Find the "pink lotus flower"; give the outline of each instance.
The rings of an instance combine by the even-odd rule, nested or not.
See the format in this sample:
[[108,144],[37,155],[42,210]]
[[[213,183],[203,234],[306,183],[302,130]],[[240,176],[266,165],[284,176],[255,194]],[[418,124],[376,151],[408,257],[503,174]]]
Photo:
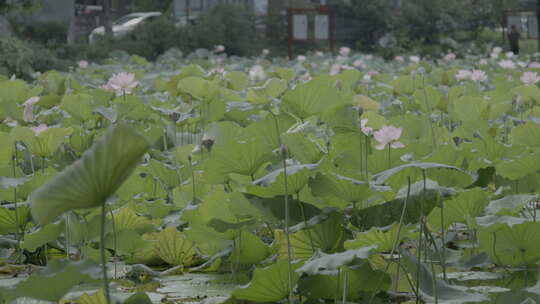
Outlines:
[[487,65],[488,64],[488,60],[483,58],[484,59],[482,59],[479,61],[479,65]]
[[44,124],[40,124],[39,126],[31,128],[32,131],[34,132],[35,136],[39,136],[40,134],[48,129],[48,126]]
[[487,80],[487,75],[484,71],[480,70],[473,70],[471,76],[471,80],[475,81],[476,82],[482,82]]
[[138,86],[139,82],[135,80],[135,76],[133,73],[123,72],[119,72],[121,73],[113,74],[108,81],[106,85],[102,86],[103,89],[110,90],[115,92],[117,96],[121,96],[125,94],[130,94],[134,88]]
[[300,76],[299,79],[304,82],[308,82],[308,81],[312,80],[312,77],[309,72],[306,72]]
[[225,51],[225,47],[222,45],[217,45],[216,47],[215,45],[214,52],[216,53],[220,53]]
[[31,122],[35,120],[35,118],[33,112],[33,105],[39,102],[41,97],[37,97],[35,96],[30,98],[23,103],[24,108],[23,115],[23,120],[26,122]]
[[405,60],[403,56],[396,56],[395,55],[394,60],[400,62],[404,62]]
[[448,61],[452,61],[456,59],[457,58],[456,54],[452,53],[449,53],[443,58]]
[[497,46],[498,47],[494,47],[492,50],[492,53],[499,54],[504,50],[502,48]]
[[340,73],[342,67],[341,64],[333,64],[331,67],[329,74],[331,75],[335,75],[339,74],[339,71]]
[[410,62],[415,63],[419,63],[420,61],[420,57],[418,56],[410,56],[409,58]]
[[537,72],[524,72],[521,77],[520,79],[524,84],[529,85],[533,85],[540,81],[540,76],[538,76]]
[[307,57],[303,55],[299,55],[298,57],[297,55],[297,61],[301,63],[305,62],[307,58],[305,58]]
[[346,57],[350,54],[351,50],[349,47],[341,47],[339,51],[339,54],[342,56]]
[[362,133],[363,133],[367,136],[371,136],[373,133],[373,129],[371,127],[367,127],[368,119],[361,119],[361,129]]
[[377,150],[381,150],[385,149],[387,145],[395,149],[400,148],[404,148],[405,145],[398,141],[401,136],[402,132],[402,128],[398,128],[394,126],[384,126],[379,130],[373,133],[375,139],[380,144],[375,147]]
[[319,57],[323,57],[324,55],[325,54],[321,51],[318,51],[314,54]]
[[264,80],[266,77],[266,75],[264,69],[261,65],[253,65],[249,71],[249,76],[252,81],[255,82]]
[[212,75],[216,74],[223,75],[225,73],[225,69],[222,67],[217,67],[213,68],[208,71],[208,75]]
[[506,52],[505,55],[507,58],[512,58],[516,55],[514,53],[510,51],[511,52]]
[[358,59],[353,62],[353,66],[360,69],[364,69],[367,68],[366,64],[360,59]]
[[501,67],[505,69],[515,69],[516,67],[515,63],[513,61],[509,60],[502,60],[497,64]]
[[89,62],[85,60],[82,60],[78,62],[78,64],[79,68],[84,69],[88,67],[89,66]]
[[538,62],[533,62],[531,63],[530,63],[528,67],[531,68],[535,68],[539,69],[540,67],[540,63]]
[[458,81],[463,80],[470,79],[472,72],[468,70],[459,70],[455,77]]

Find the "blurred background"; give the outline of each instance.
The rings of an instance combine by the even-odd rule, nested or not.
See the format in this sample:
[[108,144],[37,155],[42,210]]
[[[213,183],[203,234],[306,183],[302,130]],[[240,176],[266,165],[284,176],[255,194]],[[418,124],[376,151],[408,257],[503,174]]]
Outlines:
[[[227,55],[252,56],[260,54],[263,49],[269,50],[271,56],[286,56],[289,33],[287,12],[291,9],[328,9],[333,15],[332,27],[334,45],[352,47],[355,51],[376,54],[388,59],[399,54],[414,54],[430,58],[451,51],[457,53],[484,53],[486,49],[498,46],[508,49],[505,32],[510,23],[519,25],[522,33],[522,53],[538,52],[538,30],[537,13],[540,1],[532,0],[294,0],[42,0],[0,0],[0,73],[21,75],[29,71],[66,70],[76,61],[84,59],[99,62],[109,57],[112,52],[122,51],[153,60],[171,48],[177,49],[186,54],[201,48],[211,49],[218,45],[224,45]],[[295,43],[295,54],[310,51],[332,51],[328,42],[312,39]]]

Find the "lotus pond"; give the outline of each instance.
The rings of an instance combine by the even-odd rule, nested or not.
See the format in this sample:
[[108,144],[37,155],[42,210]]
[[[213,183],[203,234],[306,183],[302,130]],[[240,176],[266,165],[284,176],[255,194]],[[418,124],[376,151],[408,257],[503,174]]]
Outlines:
[[495,49],[488,55],[459,58],[449,55],[428,61],[414,56],[388,61],[342,49],[339,56],[315,52],[292,60],[262,56],[251,58],[229,57],[219,51],[200,50],[187,56],[173,50],[151,63],[142,58],[119,53],[102,65],[82,63],[68,73],[47,72],[30,81],[0,77],[0,303],[428,303],[539,303],[540,224],[535,213],[539,207],[540,171],[540,66],[534,57],[515,57]]

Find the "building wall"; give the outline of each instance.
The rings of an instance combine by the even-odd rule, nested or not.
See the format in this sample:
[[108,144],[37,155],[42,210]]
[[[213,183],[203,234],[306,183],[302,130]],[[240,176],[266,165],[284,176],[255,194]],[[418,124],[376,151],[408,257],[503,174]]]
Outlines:
[[34,17],[40,21],[53,22],[63,22],[69,24],[74,16],[74,10],[75,12],[74,4],[75,0],[42,0],[43,6],[36,12]]

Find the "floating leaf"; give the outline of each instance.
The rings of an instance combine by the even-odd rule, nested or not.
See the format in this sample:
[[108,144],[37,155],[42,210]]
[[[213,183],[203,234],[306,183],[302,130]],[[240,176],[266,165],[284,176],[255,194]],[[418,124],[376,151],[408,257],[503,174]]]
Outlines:
[[[235,299],[257,302],[277,302],[287,297],[289,293],[288,272],[288,265],[287,260],[281,260],[268,267],[255,269],[253,273],[253,279],[249,284],[237,288],[233,290],[232,295]],[[293,271],[300,266],[294,263],[292,273],[292,286],[295,286],[300,276],[299,274]]]
[[195,244],[186,238],[184,234],[173,227],[169,227],[160,232],[157,239],[157,243],[155,246],[156,252],[160,258],[161,258],[170,265],[176,265],[191,266],[196,256]]

